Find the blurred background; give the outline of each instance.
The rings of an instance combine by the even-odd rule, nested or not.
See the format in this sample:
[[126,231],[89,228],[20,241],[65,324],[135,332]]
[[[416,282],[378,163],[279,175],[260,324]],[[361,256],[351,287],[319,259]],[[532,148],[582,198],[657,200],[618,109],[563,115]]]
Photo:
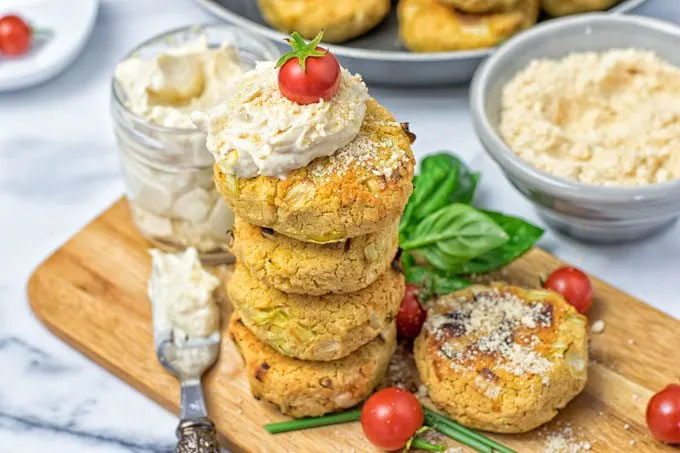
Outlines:
[[[223,21],[192,0],[0,0],[0,14],[17,13],[44,31],[23,62],[0,55],[0,452],[86,451],[95,453],[167,451],[173,447],[176,418],[92,363],[50,334],[32,315],[25,296],[25,283],[32,270],[51,252],[122,195],[125,189],[116,152],[110,108],[112,75],[118,61],[142,41],[170,29],[195,24]],[[468,82],[443,87],[383,86],[368,82],[370,92],[401,121],[408,121],[418,137],[414,150],[419,157],[446,148],[463,157],[470,167],[483,173],[479,205],[499,209],[543,225],[531,206],[507,181],[480,144],[468,116]],[[680,228],[677,224],[654,236],[628,245],[588,245],[550,230],[539,244],[547,250],[676,317],[680,317],[680,305],[674,302],[680,289],[676,272],[680,267]],[[680,23],[680,3],[676,0],[648,0],[631,12]],[[438,68],[412,68],[416,78]]]

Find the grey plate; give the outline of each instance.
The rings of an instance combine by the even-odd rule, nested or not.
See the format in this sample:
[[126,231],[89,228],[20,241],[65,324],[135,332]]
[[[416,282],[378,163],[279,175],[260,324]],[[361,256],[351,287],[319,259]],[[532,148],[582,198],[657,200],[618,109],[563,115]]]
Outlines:
[[[394,7],[390,14],[383,23],[367,34],[341,45],[327,45],[331,50],[350,71],[360,73],[367,82],[377,84],[399,86],[432,86],[468,82],[481,61],[491,53],[494,49],[431,53],[413,53],[404,49],[398,38],[398,25]],[[216,15],[230,22],[273,40],[283,49],[285,35],[269,27],[262,18],[256,4],[256,0],[193,0]],[[614,13],[628,12],[647,0],[625,0],[609,10]]]

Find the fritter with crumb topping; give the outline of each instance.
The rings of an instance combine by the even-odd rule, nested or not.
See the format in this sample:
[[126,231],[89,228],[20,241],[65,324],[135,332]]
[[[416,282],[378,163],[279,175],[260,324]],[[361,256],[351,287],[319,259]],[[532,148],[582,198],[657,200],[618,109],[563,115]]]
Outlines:
[[306,242],[328,243],[371,233],[388,228],[399,219],[412,190],[412,183],[415,161],[410,146],[412,136],[404,125],[397,123],[389,112],[372,99],[368,99],[366,115],[359,134],[354,140],[331,156],[316,159],[307,166],[290,172],[285,179],[263,176],[245,179],[224,173],[217,162],[214,167],[215,179],[218,190],[232,206],[236,214],[251,224],[270,228],[284,235]]
[[260,342],[240,320],[238,314],[234,314],[229,325],[229,335],[239,348],[244,359],[251,392],[256,399],[262,399],[275,405],[282,413],[295,417],[317,416],[351,407],[361,402],[369,396],[384,377],[388,364],[396,346],[396,328],[393,322],[379,336],[350,355],[338,360],[320,362],[299,360],[282,355],[264,343]]
[[429,307],[427,320],[413,348],[418,370],[433,402],[455,419],[466,426],[493,432],[518,433],[529,431],[549,421],[584,388],[587,376],[588,361],[586,319],[567,303],[561,295],[547,290],[533,290],[497,283],[489,286],[475,285],[436,299]]

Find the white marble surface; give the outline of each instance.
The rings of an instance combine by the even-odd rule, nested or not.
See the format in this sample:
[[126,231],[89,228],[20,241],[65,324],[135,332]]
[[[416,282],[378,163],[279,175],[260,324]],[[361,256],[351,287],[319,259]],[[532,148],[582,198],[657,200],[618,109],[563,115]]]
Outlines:
[[[158,452],[171,450],[175,418],[55,338],[32,316],[25,295],[25,283],[33,268],[53,250],[121,194],[123,187],[115,154],[108,108],[110,75],[116,61],[132,46],[155,33],[181,25],[215,20],[188,0],[103,0],[92,39],[76,63],[56,79],[38,87],[0,97],[0,452]],[[483,172],[481,203],[538,221],[531,208],[508,184],[479,146],[467,115],[467,97],[465,88],[405,91],[373,88],[371,93],[393,111],[398,119],[409,121],[418,138],[415,148],[419,155],[441,149],[452,149],[464,156],[471,166]],[[613,247],[585,245],[548,232],[541,246],[674,316],[680,318],[680,223],[659,235],[638,243]],[[680,22],[680,3],[676,0],[652,0],[638,12]]]

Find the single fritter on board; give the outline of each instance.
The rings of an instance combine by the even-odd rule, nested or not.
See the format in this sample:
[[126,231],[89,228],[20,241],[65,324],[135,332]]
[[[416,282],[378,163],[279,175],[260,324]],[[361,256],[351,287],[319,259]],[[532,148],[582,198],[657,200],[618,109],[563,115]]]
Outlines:
[[233,275],[227,286],[228,296],[244,323],[258,338],[281,354],[305,360],[329,361],[344,357],[372,340],[393,321],[398,311],[405,287],[403,275],[392,269],[387,270],[371,285],[357,292],[346,294],[329,294],[322,296],[311,296],[285,293],[268,286],[249,273],[241,264],[237,264]]
[[551,16],[562,16],[574,14],[605,10],[615,5],[620,0],[541,0],[541,8]]
[[318,244],[299,241],[280,234],[269,228],[252,225],[237,217],[234,228],[232,251],[240,263],[247,268],[259,280],[283,292],[317,296],[329,293],[348,293],[358,291],[368,286],[390,267],[398,250],[398,220],[386,229],[365,235],[326,244]]
[[520,0],[439,0],[444,4],[449,5],[465,13],[474,14],[481,14],[495,12],[508,11],[515,7]]
[[218,160],[215,166],[215,180],[219,191],[232,206],[237,215],[252,224],[271,228],[280,233],[302,241],[322,243],[333,242],[386,229],[398,221],[412,191],[412,181],[415,162],[410,146],[412,137],[402,124],[396,122],[390,113],[371,98],[366,103],[366,113],[358,135],[353,140],[330,156],[317,158],[307,166],[290,171],[284,179],[271,176],[258,176],[250,178],[241,178],[223,171]]
[[338,360],[321,362],[303,361],[282,355],[258,340],[238,318],[238,314],[233,314],[230,324],[229,334],[239,348],[245,362],[251,391],[254,397],[274,404],[282,413],[295,417],[317,416],[351,407],[367,398],[384,377],[391,357],[396,347],[396,327],[392,322],[382,334],[350,355]]
[[417,52],[427,52],[450,51],[485,48],[496,46],[514,34],[531,26],[536,22],[538,15],[538,0],[519,0],[513,8],[485,14],[467,14],[437,0],[400,0],[398,7],[401,40],[408,49]]
[[431,303],[426,323],[414,346],[414,354],[418,370],[433,402],[455,419],[466,426],[493,432],[518,433],[529,431],[547,422],[585,387],[587,376],[588,361],[586,319],[581,315],[558,294],[547,290],[530,290],[498,283],[490,286],[477,285],[440,297]]
[[296,31],[305,38],[312,39],[323,29],[325,42],[340,43],[361,35],[378,25],[385,18],[390,8],[390,0],[346,0],[338,1],[316,0],[258,0],[258,5],[264,19],[275,28],[286,34]]

